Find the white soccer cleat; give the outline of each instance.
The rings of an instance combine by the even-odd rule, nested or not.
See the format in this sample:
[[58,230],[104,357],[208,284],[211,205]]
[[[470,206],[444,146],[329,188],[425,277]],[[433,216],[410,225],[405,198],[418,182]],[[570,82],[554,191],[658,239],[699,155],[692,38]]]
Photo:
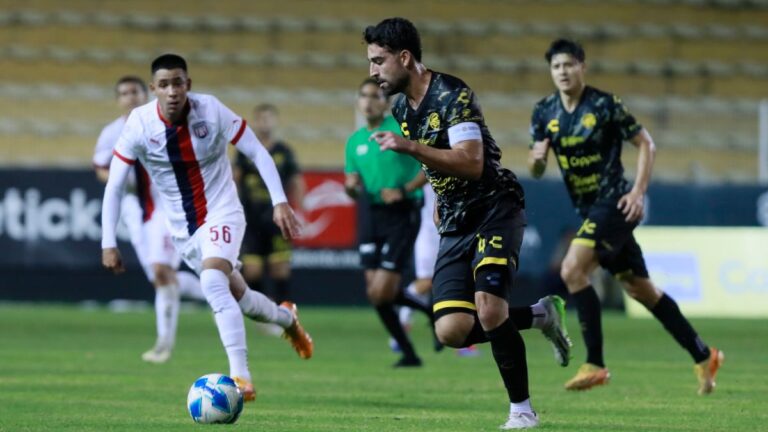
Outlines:
[[159,344],[154,347],[148,351],[142,354],[142,360],[146,362],[158,364],[164,363],[168,361],[171,357],[172,349],[168,346]]
[[509,417],[505,424],[501,425],[500,428],[502,430],[507,430],[531,428],[537,427],[539,424],[539,418],[535,412],[526,412],[522,413],[514,412],[510,413]]

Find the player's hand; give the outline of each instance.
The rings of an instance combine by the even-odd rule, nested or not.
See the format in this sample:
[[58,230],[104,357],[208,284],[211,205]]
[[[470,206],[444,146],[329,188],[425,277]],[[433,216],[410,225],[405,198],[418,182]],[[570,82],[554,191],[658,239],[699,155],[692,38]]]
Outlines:
[[403,200],[405,197],[403,193],[402,189],[385,188],[381,190],[380,194],[382,201],[386,204],[391,204]]
[[400,135],[390,131],[381,131],[372,134],[371,138],[375,140],[379,145],[381,151],[392,150],[401,153],[411,153],[414,145],[413,141],[405,138]]
[[546,161],[546,160],[550,145],[550,138],[545,138],[544,140],[535,142],[530,152],[530,156],[537,161]]
[[116,248],[107,248],[102,250],[102,264],[105,268],[109,270],[115,274],[122,274],[125,270],[119,250]]
[[273,212],[273,220],[280,229],[284,238],[287,239],[291,239],[299,237],[301,230],[301,226],[292,209],[287,203],[282,203],[275,206]]
[[362,183],[359,174],[355,173],[348,173],[345,178],[345,190],[348,196],[355,199],[360,195]]
[[617,208],[621,210],[624,215],[627,222],[633,222],[641,220],[644,215],[644,193],[633,190],[621,197],[618,203]]

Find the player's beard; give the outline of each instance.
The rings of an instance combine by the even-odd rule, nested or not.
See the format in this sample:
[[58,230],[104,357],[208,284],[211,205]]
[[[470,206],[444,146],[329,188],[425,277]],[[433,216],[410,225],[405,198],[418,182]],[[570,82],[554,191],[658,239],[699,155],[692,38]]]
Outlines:
[[384,82],[388,85],[385,87],[381,87],[385,95],[385,96],[389,97],[403,92],[406,88],[408,83],[408,78],[406,74],[405,76],[391,80],[383,80],[380,82]]

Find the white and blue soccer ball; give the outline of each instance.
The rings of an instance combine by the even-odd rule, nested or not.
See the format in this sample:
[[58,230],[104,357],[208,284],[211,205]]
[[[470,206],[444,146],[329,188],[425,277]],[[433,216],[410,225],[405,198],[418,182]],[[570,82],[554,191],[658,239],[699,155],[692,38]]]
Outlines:
[[187,401],[188,412],[195,422],[205,424],[223,423],[228,424],[236,422],[243,410],[243,397],[234,380],[228,376],[220,374],[208,374],[197,379],[189,390]]

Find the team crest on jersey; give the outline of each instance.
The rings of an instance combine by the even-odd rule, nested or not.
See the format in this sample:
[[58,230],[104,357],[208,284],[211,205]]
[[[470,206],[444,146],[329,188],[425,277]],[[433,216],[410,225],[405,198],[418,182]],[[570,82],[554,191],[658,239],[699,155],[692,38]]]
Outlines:
[[193,133],[194,133],[197,138],[201,139],[205,138],[208,134],[209,133],[207,125],[205,122],[200,122],[193,125],[192,126]]
[[438,113],[434,112],[429,115],[428,122],[428,124],[430,128],[436,130],[440,128],[440,119]]
[[592,113],[586,113],[581,119],[581,125],[587,129],[591,129],[594,128],[597,122],[596,116]]

